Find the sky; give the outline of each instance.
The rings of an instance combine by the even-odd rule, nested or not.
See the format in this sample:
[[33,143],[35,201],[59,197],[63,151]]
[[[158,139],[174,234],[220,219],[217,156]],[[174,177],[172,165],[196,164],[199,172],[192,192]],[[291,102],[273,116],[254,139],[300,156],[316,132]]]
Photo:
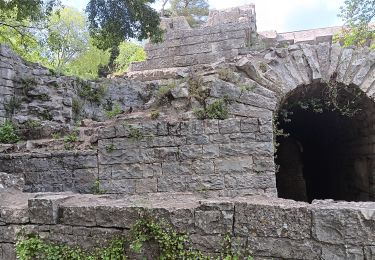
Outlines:
[[[342,21],[337,16],[339,11],[339,7],[343,4],[344,0],[209,0],[210,8],[213,9],[220,9],[238,6],[253,3],[255,4],[257,16],[257,23],[258,31],[276,30],[278,32],[285,32],[317,28],[342,25]],[[63,4],[83,10],[89,0],[62,0]]]

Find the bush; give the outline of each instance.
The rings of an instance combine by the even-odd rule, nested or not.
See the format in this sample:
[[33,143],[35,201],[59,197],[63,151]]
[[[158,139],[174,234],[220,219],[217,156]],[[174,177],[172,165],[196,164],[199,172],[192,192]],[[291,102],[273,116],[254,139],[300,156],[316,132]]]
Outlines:
[[205,109],[202,109],[194,111],[194,114],[200,119],[218,119],[223,120],[228,118],[228,112],[225,101],[223,99],[219,99],[214,102],[206,107]]
[[105,113],[107,118],[111,119],[123,113],[123,111],[120,105],[119,104],[115,104],[114,108],[111,110],[106,110]]
[[16,132],[16,130],[14,126],[11,122],[7,121],[6,122],[0,125],[0,143],[15,143],[19,141],[20,139]]

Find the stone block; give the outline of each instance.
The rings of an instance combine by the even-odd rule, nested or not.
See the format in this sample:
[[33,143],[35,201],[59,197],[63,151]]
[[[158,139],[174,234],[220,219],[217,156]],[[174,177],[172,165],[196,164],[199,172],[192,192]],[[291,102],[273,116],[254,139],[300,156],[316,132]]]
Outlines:
[[246,236],[287,238],[299,240],[305,239],[311,237],[311,211],[307,208],[307,204],[284,200],[281,199],[272,201],[265,201],[261,199],[253,199],[242,203],[236,203],[235,208],[235,218],[236,220],[234,228],[235,235],[246,237]]
[[313,237],[317,240],[323,242],[340,245],[344,244],[361,245],[367,245],[375,243],[375,204],[368,202],[369,203],[363,202],[359,203],[347,202],[328,203],[316,201],[313,205],[312,209]]
[[95,211],[95,215],[96,223],[98,226],[110,228],[125,228],[129,229],[134,225],[139,218],[139,210],[135,207],[127,207],[119,205],[116,205],[116,203],[109,203],[109,205],[100,205],[96,207]]
[[320,253],[321,249],[320,246],[313,241],[309,240],[302,240],[284,239],[268,237],[249,237],[248,241],[248,245],[249,249],[255,257],[269,257],[272,259],[291,259],[312,260],[316,260],[320,259]]
[[241,120],[239,119],[225,119],[227,120],[223,120],[219,121],[219,130],[221,134],[235,133],[239,133],[240,131],[240,126]]
[[263,189],[263,190],[276,187],[276,181],[274,173],[264,173],[256,174],[251,171],[247,171],[249,172],[235,173],[229,173],[225,175],[225,187],[229,189],[245,189],[249,188],[254,189]]
[[232,232],[233,228],[233,224],[234,204],[229,202],[225,203],[226,202],[212,204],[203,202],[203,203],[195,212],[195,225],[199,234],[208,235],[220,234],[222,235],[227,234]]
[[157,191],[157,178],[145,178],[147,179],[142,179],[136,180],[135,185],[135,191],[137,194],[152,193],[158,192]]
[[57,224],[62,216],[60,210],[60,205],[65,201],[72,197],[71,195],[67,195],[61,194],[63,195],[48,195],[36,198],[32,198],[28,200],[28,204],[30,217],[30,222],[34,224]]
[[246,156],[242,157],[238,157],[226,158],[215,159],[215,172],[219,174],[236,173],[247,173],[252,172],[253,166],[253,160],[251,156]]

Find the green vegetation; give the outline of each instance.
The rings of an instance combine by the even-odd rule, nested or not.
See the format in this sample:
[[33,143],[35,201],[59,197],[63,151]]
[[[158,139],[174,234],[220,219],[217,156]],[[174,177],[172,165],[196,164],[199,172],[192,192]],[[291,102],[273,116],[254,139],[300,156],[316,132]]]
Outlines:
[[82,112],[82,110],[84,105],[82,101],[78,98],[73,98],[72,101],[72,107],[73,117],[76,121],[79,118]]
[[160,112],[157,110],[152,110],[150,116],[151,119],[154,120],[158,119],[160,116]]
[[188,88],[189,94],[192,98],[193,97],[198,100],[201,104],[205,105],[205,102],[208,97],[210,93],[210,89],[205,87],[204,81],[202,76],[196,75],[197,74],[192,74],[188,79],[187,84],[188,82],[189,90]]
[[107,88],[103,85],[101,85],[97,88],[93,88],[93,87],[89,82],[85,81],[81,80],[83,81],[79,81],[80,86],[78,90],[78,95],[83,99],[87,100],[87,101],[99,104],[101,103],[104,97],[107,93]]
[[191,248],[189,239],[187,234],[178,233],[168,224],[163,221],[156,221],[146,210],[139,213],[141,217],[130,230],[128,236],[124,238],[115,238],[107,247],[95,249],[92,253],[79,248],[74,248],[57,244],[47,243],[37,236],[33,235],[29,236],[23,235],[19,236],[16,246],[17,259],[23,260],[42,259],[96,260],[123,260],[130,259],[131,254],[142,254],[148,249],[147,244],[151,243],[156,246],[155,250],[158,254],[158,259],[169,260],[183,259],[188,260],[207,260],[211,259],[224,260],[238,260],[243,259],[252,260],[248,250],[237,250],[233,248],[234,241],[228,234],[224,238],[220,257],[214,258],[207,256],[202,252]]
[[372,0],[345,0],[344,5],[340,8],[340,12],[339,17],[341,17],[345,23],[345,27],[340,34],[336,36],[335,41],[342,42],[345,47],[354,46],[364,46],[372,44],[370,48],[375,48],[375,27],[369,25],[374,20],[375,14],[375,2]]
[[112,144],[108,144],[106,147],[106,151],[109,153],[113,152],[115,148],[115,146],[112,142]]
[[229,68],[222,68],[217,71],[219,79],[236,84],[238,83],[238,81],[235,74],[233,70]]
[[18,98],[14,96],[12,96],[4,105],[4,107],[8,117],[12,117],[15,113],[21,106],[21,100]]
[[160,86],[156,94],[157,103],[160,105],[165,105],[169,103],[173,98],[171,92],[171,90],[177,87],[177,83],[175,80],[171,80],[165,85]]
[[163,31],[159,26],[160,22],[160,18],[157,12],[150,6],[155,0],[127,0],[123,1],[101,0],[90,0],[86,9],[88,16],[90,34],[94,41],[95,46],[102,50],[110,50],[111,54],[108,66],[111,71],[115,66],[114,62],[119,53],[119,46],[121,42],[133,38],[140,40],[149,38],[154,42],[158,42],[162,40]]
[[138,61],[144,61],[146,58],[146,54],[143,47],[137,44],[130,42],[121,42],[119,46],[119,53],[118,57],[114,60],[116,74],[122,74],[128,70],[130,63]]
[[121,107],[117,102],[114,107],[110,110],[106,110],[105,113],[107,118],[111,119],[123,113],[123,111]]
[[26,239],[19,240],[16,245],[17,259],[23,260],[42,259],[49,259],[84,260],[93,260],[116,259],[120,260],[123,259],[127,259],[124,255],[123,244],[123,240],[119,239],[115,239],[111,242],[109,246],[104,248],[94,250],[94,252],[87,252],[82,249],[78,248],[74,248],[67,246],[54,244],[50,244],[45,242],[37,236],[32,236]]
[[79,141],[79,137],[78,134],[79,134],[78,130],[73,130],[72,133],[64,137],[64,147],[66,150],[70,150],[73,149],[75,143]]
[[[159,18],[155,10],[148,5],[154,0],[140,1],[118,1],[98,0],[90,1],[87,7],[87,15],[73,8],[61,6],[59,0],[32,0],[28,1],[10,0],[0,0],[0,42],[8,45],[23,58],[32,62],[37,62],[50,69],[53,75],[58,75],[62,74],[76,76],[86,79],[95,79],[99,75],[104,76],[109,73],[115,73],[117,68],[120,73],[124,72],[132,61],[145,60],[145,54],[141,46],[125,41],[131,38],[145,39],[150,37],[156,41],[160,41],[163,32],[159,27]],[[101,2],[111,2],[104,5]],[[105,6],[104,9],[97,6]]]
[[145,137],[142,131],[138,128],[131,125],[125,125],[128,127],[129,133],[129,138],[133,139],[134,140],[139,141],[143,139]]
[[227,119],[229,114],[226,106],[226,102],[222,99],[219,99],[210,104],[204,109],[202,109],[194,111],[194,114],[200,119],[218,119],[222,120]]
[[7,121],[2,124],[0,124],[0,143],[15,143],[19,141],[20,139],[16,132],[16,130],[14,126],[10,121]]
[[66,7],[56,11],[49,17],[47,29],[47,39],[46,44],[48,48],[47,56],[51,67],[58,73],[65,71],[67,64],[76,58],[81,53],[85,51],[89,40],[89,36],[86,24],[86,17],[80,12],[72,8]]
[[[97,195],[101,195],[106,193],[106,190],[104,190],[101,188],[101,184],[99,179],[97,179],[94,183],[93,188],[92,186],[92,190],[93,194]],[[115,259],[117,259],[116,257]]]
[[170,2],[171,6],[170,10],[167,10],[167,13],[169,13],[173,16],[184,16],[190,25],[190,26],[195,27],[204,22],[208,16],[209,12],[209,5],[207,0],[171,0]]

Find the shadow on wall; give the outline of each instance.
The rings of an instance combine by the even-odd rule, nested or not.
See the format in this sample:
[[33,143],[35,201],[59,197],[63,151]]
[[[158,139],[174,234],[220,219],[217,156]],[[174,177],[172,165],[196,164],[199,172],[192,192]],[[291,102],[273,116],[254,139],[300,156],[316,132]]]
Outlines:
[[352,201],[373,201],[375,197],[374,179],[375,175],[375,156],[372,142],[375,138],[375,103],[363,93],[352,86],[343,86],[324,84],[310,86],[303,86],[296,89],[283,101],[278,113],[277,121],[281,130],[285,133],[277,137],[278,146],[276,156],[276,163],[279,167],[276,175],[279,197],[284,198],[310,202],[315,199],[328,199]]

